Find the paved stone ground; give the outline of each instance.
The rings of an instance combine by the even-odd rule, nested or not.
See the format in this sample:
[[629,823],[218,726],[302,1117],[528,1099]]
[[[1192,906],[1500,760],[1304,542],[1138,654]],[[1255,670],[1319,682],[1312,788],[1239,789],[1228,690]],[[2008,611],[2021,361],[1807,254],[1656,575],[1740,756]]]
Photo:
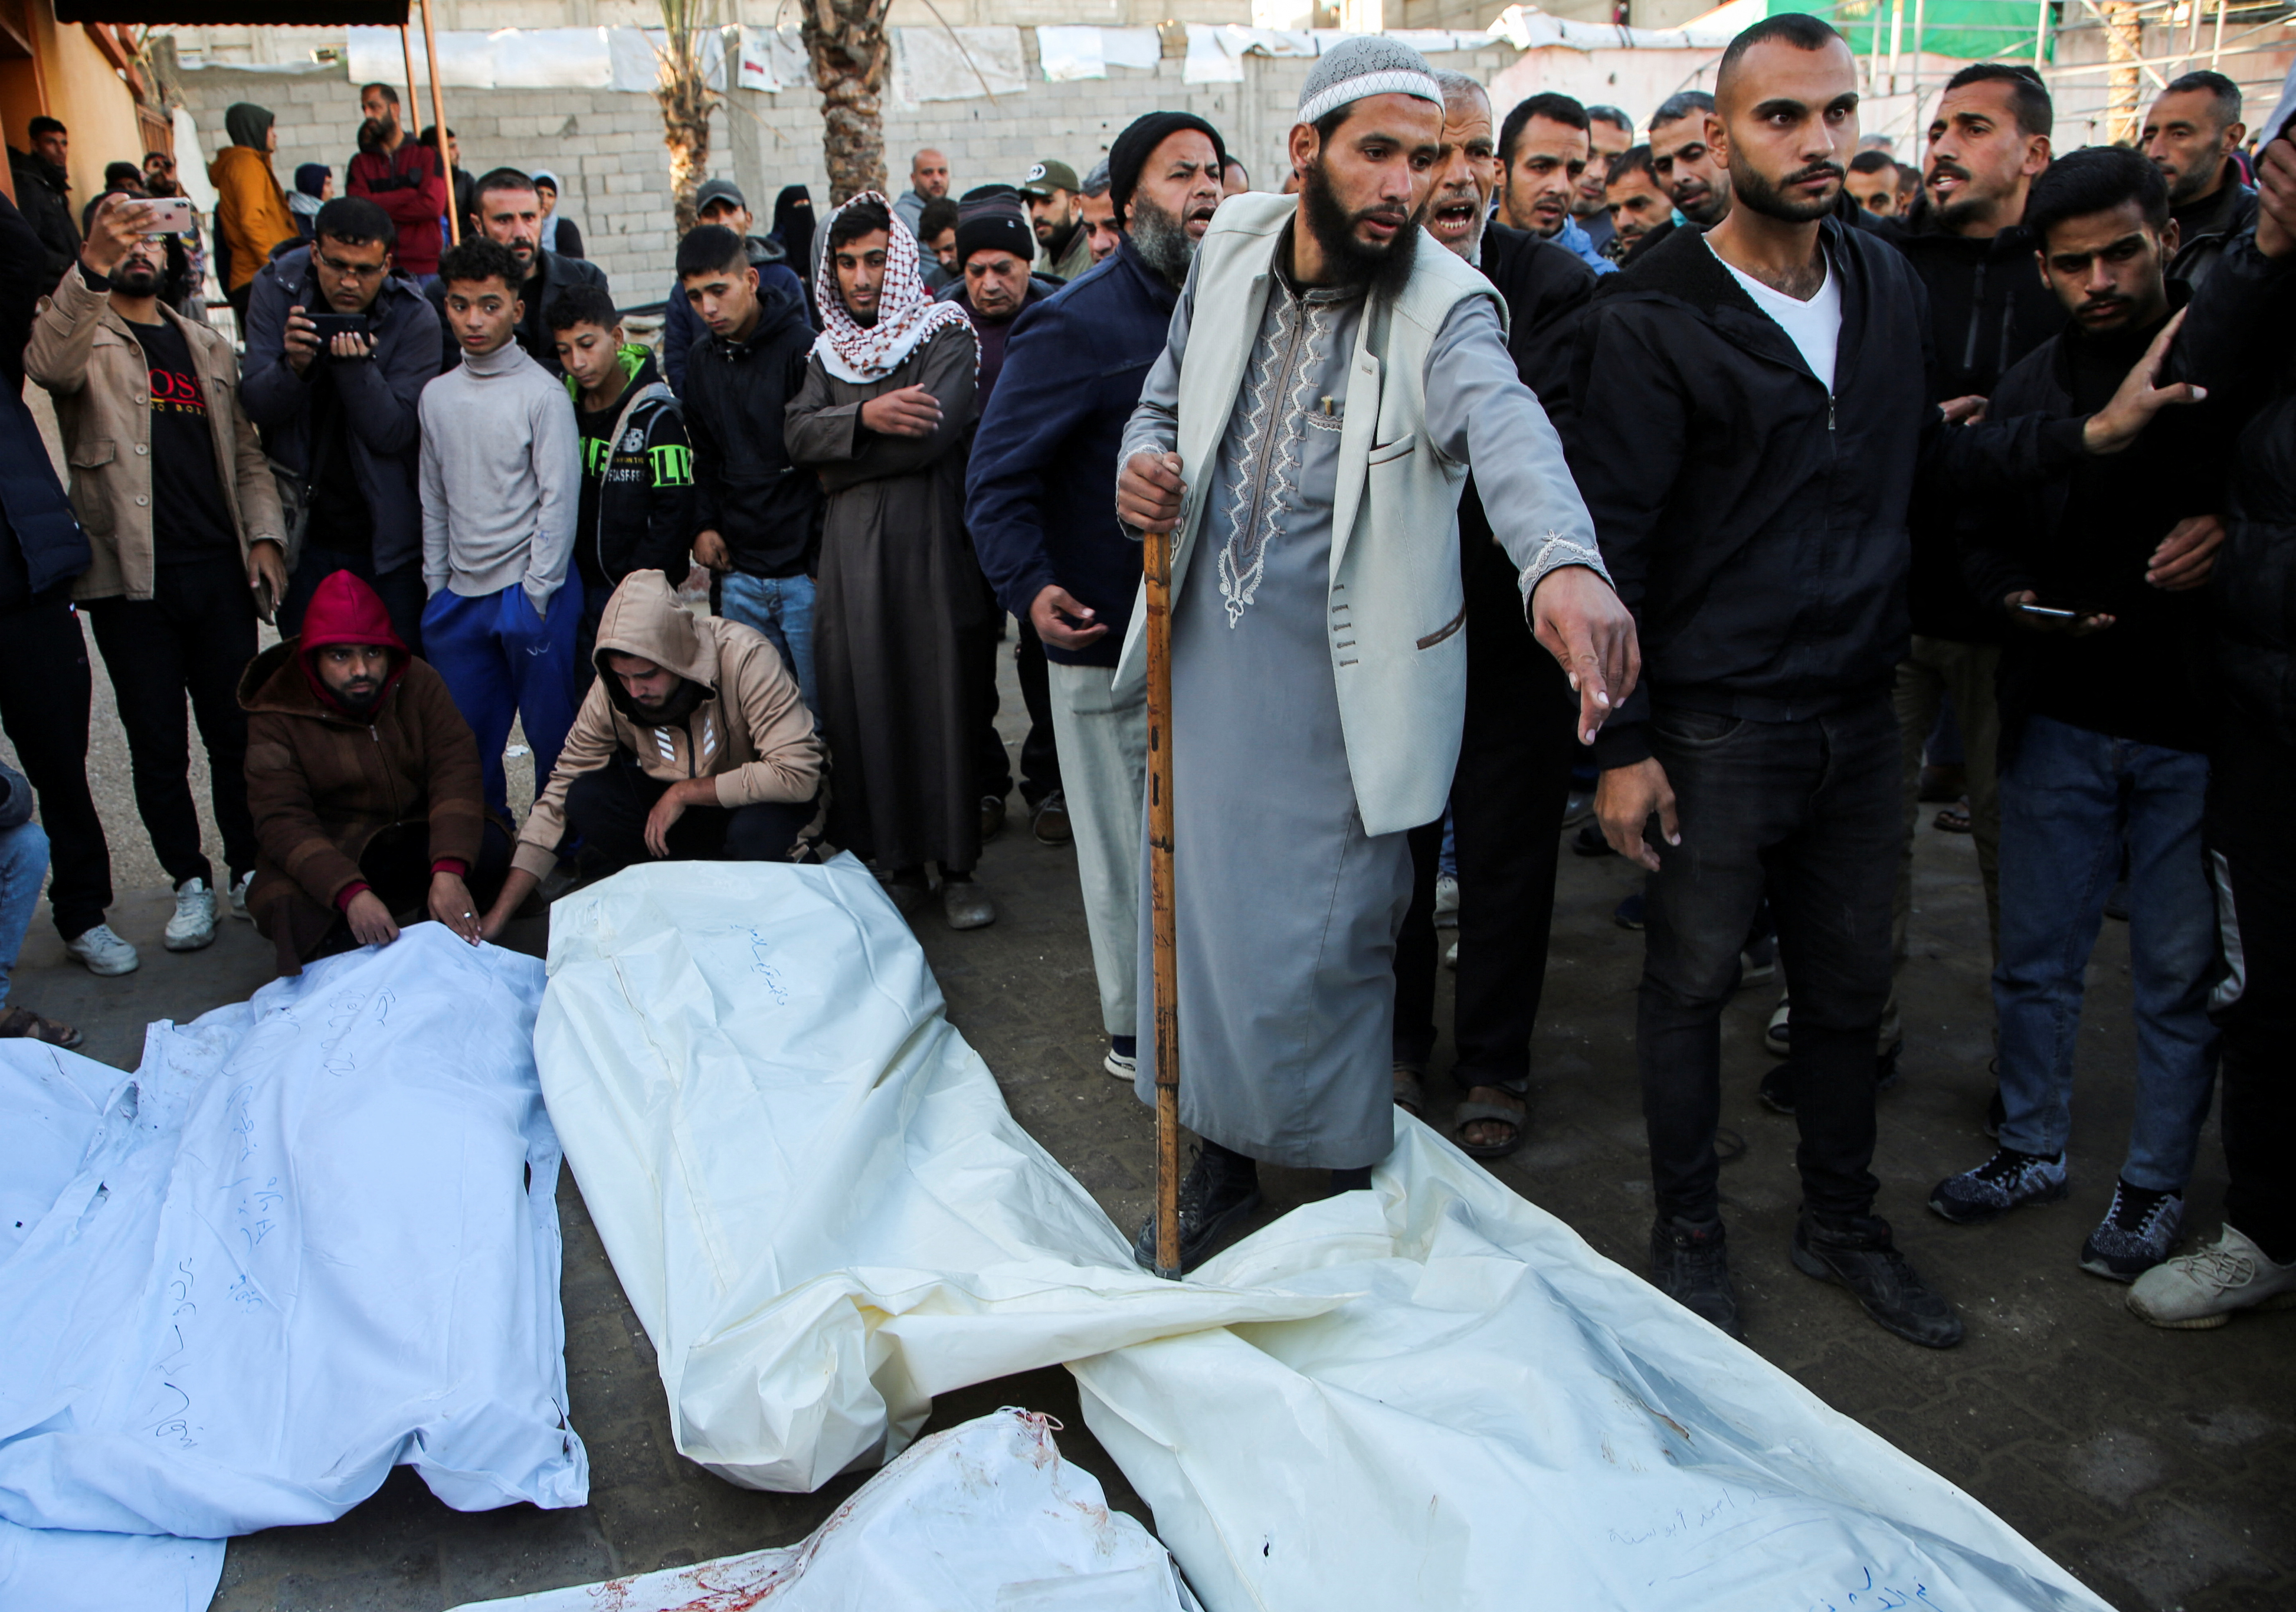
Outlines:
[[[1886,1213],[1917,1264],[1962,1305],[1970,1336],[1959,1351],[1936,1354],[1894,1341],[1786,1262],[1794,1205],[1793,1127],[1754,1102],[1768,992],[1746,991],[1726,1019],[1724,1123],[1747,1143],[1722,1180],[1751,1345],[1818,1394],[1988,1503],[2120,1608],[2210,1612],[2284,1605],[2296,1594],[2296,1485],[2285,1454],[2296,1420],[2296,1315],[2247,1317],[2215,1333],[2158,1333],[2125,1314],[2121,1289],[2079,1271],[2077,1249],[2106,1204],[2128,1115],[2133,1052],[2125,932],[2109,923],[2090,975],[2070,1201],[1977,1230],[1948,1227],[1921,1205],[1935,1179],[1980,1160],[1990,1017],[1980,906],[1969,841],[1923,830],[1903,1084],[1883,1099],[1879,1171]],[[463,1601],[676,1565],[799,1539],[861,1481],[849,1476],[808,1497],[755,1493],[722,1484],[675,1454],[652,1351],[620,1293],[570,1174],[559,1192],[568,1248],[563,1283],[573,1412],[592,1459],[592,1503],[580,1511],[454,1514],[403,1469],[371,1501],[331,1526],[275,1530],[232,1543],[217,1612],[430,1612]],[[1152,1123],[1127,1090],[1097,1071],[1103,1043],[1070,856],[1009,829],[980,868],[1004,915],[992,929],[957,935],[927,910],[918,929],[959,1026],[994,1068],[1018,1116],[1128,1229],[1148,1208]],[[1496,1172],[1632,1270],[1641,1270],[1652,1205],[1630,1038],[1640,941],[1609,921],[1633,879],[1620,861],[1565,857],[1546,1010],[1535,1049],[1534,1140]],[[159,949],[167,892],[147,885],[122,900],[113,919],[147,958],[129,979],[98,982],[67,964],[43,911],[17,977],[17,999],[86,1026],[92,1056],[132,1066],[147,1018],[184,1017],[245,995],[268,976],[266,951],[248,925],[231,923],[210,951],[177,958]],[[983,1385],[937,1402],[936,1427],[1016,1403],[1063,1418],[1062,1451],[1100,1478],[1119,1507],[1153,1521],[1081,1423],[1071,1379],[1057,1369]],[[2193,1193],[2195,1232],[2213,1236],[2224,1180],[2212,1126]],[[1308,1172],[1269,1172],[1269,1219],[1324,1189]],[[141,843],[115,777],[99,790],[119,836]],[[1438,1123],[1449,1106],[1447,1041],[1438,1054]],[[509,938],[538,952],[538,920]]]

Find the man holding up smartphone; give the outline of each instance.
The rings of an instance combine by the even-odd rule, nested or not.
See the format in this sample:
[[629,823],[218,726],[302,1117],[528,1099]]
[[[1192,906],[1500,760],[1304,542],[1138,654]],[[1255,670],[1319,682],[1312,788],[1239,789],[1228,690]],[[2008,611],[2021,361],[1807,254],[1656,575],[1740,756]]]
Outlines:
[[[184,701],[188,694],[209,755],[214,810],[230,871],[233,909],[241,916],[257,852],[243,773],[247,726],[234,685],[256,649],[258,610],[267,619],[286,585],[280,502],[265,456],[241,403],[232,343],[207,325],[185,320],[160,301],[168,237],[154,233],[154,203],[116,194],[101,202],[78,258],[35,321],[25,355],[26,372],[53,394],[71,469],[70,498],[94,553],[72,595],[87,608],[128,738],[137,807],[177,896],[163,940],[168,950],[193,950],[211,943],[217,911],[212,875],[190,791]],[[102,972],[101,962],[73,943],[73,954]]]
[[426,593],[422,579],[417,404],[440,364],[437,316],[416,281],[398,270],[396,224],[375,202],[356,196],[331,200],[316,215],[313,244],[280,256],[258,275],[251,297],[241,392],[270,454],[299,487],[302,541],[279,621],[283,636],[296,635],[318,583],[338,570],[348,570],[381,596],[400,641],[417,654]]
[[[2217,959],[2217,921],[2202,841],[2214,696],[2202,686],[2211,630],[2204,588],[2225,535],[2218,515],[2231,430],[2207,401],[2155,417],[2125,453],[2086,459],[1991,504],[1964,546],[1965,571],[1981,603],[2006,613],[2013,633],[2002,666],[2000,942],[1994,982],[2004,1117],[1990,1159],[1936,1186],[1930,1206],[1956,1224],[1987,1223],[2019,1206],[2066,1197],[2071,1086],[2086,969],[2126,849],[2138,1053],[2136,1116],[2110,1208],[2079,1253],[2084,1271],[2128,1282],[2166,1258],[2179,1235],[2184,1197],[2214,1084],[2218,1045],[2205,1008]],[[2063,157],[2033,182],[2025,216],[2044,273],[2071,323],[2003,375],[1988,406],[1999,416],[2079,416],[2099,408],[2174,322],[2186,287],[2164,276],[2177,243],[2166,180],[2141,154],[2098,147]]]

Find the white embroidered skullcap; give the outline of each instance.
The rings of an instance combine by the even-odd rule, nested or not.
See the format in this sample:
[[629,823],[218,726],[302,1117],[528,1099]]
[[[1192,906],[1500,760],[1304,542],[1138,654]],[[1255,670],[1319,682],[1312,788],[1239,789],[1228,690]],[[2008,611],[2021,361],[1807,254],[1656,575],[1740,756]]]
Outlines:
[[1357,100],[1386,94],[1410,95],[1442,106],[1442,91],[1423,55],[1408,46],[1382,36],[1366,35],[1346,39],[1323,53],[1308,73],[1299,104],[1298,120],[1311,125],[1329,113]]

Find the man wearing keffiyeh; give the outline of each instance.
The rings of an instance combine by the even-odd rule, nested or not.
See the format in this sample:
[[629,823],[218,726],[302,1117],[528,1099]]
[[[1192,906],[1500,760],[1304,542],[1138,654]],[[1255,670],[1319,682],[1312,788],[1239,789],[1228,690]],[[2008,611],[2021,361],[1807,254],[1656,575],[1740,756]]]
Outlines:
[[963,310],[931,300],[921,281],[917,242],[878,193],[865,192],[849,201],[826,220],[815,280],[824,325],[787,417],[787,444],[793,463],[816,470],[827,494],[815,614],[817,688],[835,775],[830,839],[875,862],[902,910],[913,911],[929,897],[928,863],[939,868],[944,915],[954,928],[975,928],[994,921],[996,908],[972,878],[981,832],[962,658],[968,637],[983,629],[989,604],[963,529],[963,440],[974,415],[980,347]]

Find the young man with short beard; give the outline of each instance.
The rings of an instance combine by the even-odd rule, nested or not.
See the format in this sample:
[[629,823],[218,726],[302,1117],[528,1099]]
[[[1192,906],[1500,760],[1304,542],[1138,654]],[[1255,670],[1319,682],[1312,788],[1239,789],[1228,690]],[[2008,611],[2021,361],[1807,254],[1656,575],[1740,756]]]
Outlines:
[[1609,251],[1614,227],[1605,193],[1610,165],[1636,144],[1631,117],[1615,106],[1597,105],[1587,107],[1591,152],[1588,166],[1580,177],[1571,209],[1573,218],[1587,233],[1595,250],[1615,260],[1616,254]]
[[1632,261],[1639,247],[1662,231],[1671,227],[1672,204],[1653,168],[1651,147],[1638,144],[1620,155],[1612,164],[1604,191],[1615,231],[1611,245],[1613,255],[1622,267]]
[[1114,206],[1110,194],[1110,170],[1105,158],[1086,176],[1078,203],[1088,243],[1092,263],[1095,266],[1114,253],[1122,237],[1122,230],[1116,218]]
[[[1124,440],[1116,509],[1129,528],[1174,532],[1171,712],[1181,1119],[1205,1144],[1180,1191],[1183,1262],[1201,1260],[1219,1231],[1259,1203],[1256,1160],[1332,1170],[1340,1187],[1365,1187],[1392,1145],[1393,950],[1412,884],[1407,831],[1440,816],[1459,753],[1466,659],[1456,506],[1471,464],[1545,644],[1578,679],[1581,731],[1597,728],[1631,682],[1632,639],[1551,425],[1508,355],[1493,285],[1422,229],[1443,144],[1444,95],[1421,56],[1392,38],[1369,35],[1339,44],[1308,71],[1288,146],[1300,195],[1230,197],[1213,219]],[[1113,690],[1128,696],[1144,676],[1144,640],[1136,616]],[[1152,1218],[1134,1246],[1136,1261],[1152,1262]],[[1154,1098],[1144,1059],[1139,1094]]]
[[1657,1205],[1651,1246],[1656,1285],[1726,1332],[1741,1331],[1717,1191],[1721,1011],[1737,981],[1740,945],[1767,891],[1795,994],[1793,1101],[1803,1202],[1790,1250],[1798,1270],[1847,1287],[1885,1330],[1931,1348],[1960,1342],[1960,1319],[1913,1271],[1874,1209],[1875,1042],[1890,983],[1890,907],[1902,839],[1892,677],[1907,647],[1905,523],[1917,477],[2004,489],[2128,444],[2158,409],[2191,391],[2152,387],[2151,355],[2093,416],[1947,428],[1927,390],[1925,300],[1904,257],[1839,214],[1842,177],[1857,141],[1857,62],[1832,27],[1800,13],[1755,23],[1725,52],[1705,141],[1727,170],[1734,205],[1704,234],[1676,231],[1620,276],[1578,322],[1571,374],[1570,451],[1621,590],[1643,625],[1644,683],[1600,737],[1596,810],[1610,845],[1652,871],[1636,1037]]
[[[244,784],[246,720],[233,695],[239,671],[256,651],[258,613],[267,620],[287,587],[277,487],[240,398],[236,361],[228,340],[205,324],[184,319],[160,300],[171,236],[148,234],[154,204],[116,194],[98,206],[77,264],[58,282],[35,322],[23,359],[27,374],[53,394],[71,473],[70,497],[94,556],[71,593],[86,610],[113,685],[131,755],[138,810],[176,894],[163,941],[169,950],[199,950],[214,940],[217,892],[189,784],[184,713],[187,695],[209,756],[212,802],[227,864],[232,909],[242,915],[257,852]],[[103,943],[92,930],[68,948],[97,972],[120,972],[90,950]]]
[[[2214,400],[2156,419],[2127,453],[2082,462],[1987,503],[1964,545],[1969,582],[2009,637],[2002,660],[2000,942],[1993,980],[2004,1112],[1993,1156],[1933,1188],[1930,1206],[1952,1222],[1974,1225],[2067,1196],[2073,1074],[2088,960],[2125,854],[2137,1056],[2134,1116],[2109,1211],[2079,1250],[2083,1270],[2131,1282],[2173,1248],[2217,1072],[2217,1032],[2208,1021],[2207,997],[2219,974],[2217,918],[2202,842],[2215,689],[2204,674],[2213,635],[2206,588],[2219,544],[2229,422]],[[2102,147],[2062,158],[2032,185],[2028,218],[2045,275],[2070,317],[2063,331],[2008,371],[1991,395],[2000,415],[2065,418],[2099,409],[2165,326],[2185,293],[2165,278],[2177,243],[2165,178],[2141,154]],[[2034,605],[2078,611],[2073,619],[2034,613]]]
[[[1702,91],[1685,90],[1668,98],[1654,113],[1648,127],[1652,171],[1674,208],[1692,226],[1710,228],[1728,214],[1732,202],[1731,179],[1726,166],[1718,160],[1709,141],[1708,121],[1715,108],[1715,97]],[[1652,246],[1675,226],[1669,223],[1646,238]]]
[[1031,624],[1046,649],[1054,724],[1106,1033],[1111,1042],[1102,1065],[1119,1079],[1132,1079],[1136,1063],[1138,909],[1145,733],[1144,689],[1114,693],[1115,667],[1140,583],[1140,551],[1108,522],[1121,434],[1165,337],[1188,265],[1221,200],[1222,145],[1215,129],[1190,113],[1152,112],[1128,125],[1110,148],[1107,198],[1122,226],[1108,265],[1029,309],[1013,325],[997,387],[977,431],[968,473],[966,519],[983,570],[1006,609]]
[[[1526,629],[1514,563],[1497,543],[1475,478],[1471,474],[1459,503],[1460,579],[1467,606],[1463,740],[1449,795],[1460,888],[1454,1078],[1465,1098],[1452,1115],[1452,1139],[1472,1157],[1495,1158],[1515,1152],[1528,1135],[1529,1050],[1542,997],[1564,802],[1577,749],[1566,678]],[[1474,78],[1448,70],[1435,75],[1445,95],[1443,146],[1429,212],[1434,239],[1483,271],[1505,298],[1516,372],[1552,409],[1559,399],[1565,323],[1595,295],[1596,277],[1562,245],[1484,218],[1497,172],[1488,94]],[[1435,1043],[1435,892],[1443,822],[1413,829],[1414,898],[1397,942],[1393,1089],[1396,1103],[1418,1115],[1425,1106],[1425,1076]]]
[[1513,228],[1561,243],[1600,274],[1616,270],[1573,215],[1583,176],[1592,165],[1588,116],[1581,104],[1569,96],[1550,92],[1535,95],[1513,107],[1500,127],[1496,145],[1501,168],[1500,217]]

